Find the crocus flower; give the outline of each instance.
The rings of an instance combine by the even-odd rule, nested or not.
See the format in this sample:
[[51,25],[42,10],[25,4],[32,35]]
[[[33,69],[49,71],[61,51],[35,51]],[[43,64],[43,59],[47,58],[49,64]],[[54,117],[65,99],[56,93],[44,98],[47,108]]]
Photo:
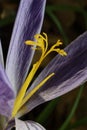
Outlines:
[[[15,99],[20,89],[20,88],[25,80],[26,77],[31,63],[34,52],[34,50],[32,50],[30,46],[25,45],[24,42],[28,39],[29,39],[33,40],[33,36],[38,33],[40,33],[43,21],[44,13],[45,8],[46,0],[21,0],[18,12],[15,23],[13,31],[9,48],[6,63],[6,65],[4,65],[3,59],[3,55],[2,51],[1,42],[0,43],[0,116],[2,118],[5,118],[5,122],[2,123],[2,128],[0,129],[5,129],[6,125],[7,125],[8,121],[10,122],[10,126],[9,123],[7,128],[9,129],[13,126],[14,122],[15,121],[10,121],[9,121],[10,119],[12,115],[12,111],[14,104]],[[34,124],[36,128],[43,128],[38,124]],[[31,122],[29,127],[32,129],[33,122]],[[21,122],[17,119],[16,117],[16,122]],[[1,123],[1,119],[2,120],[1,118],[0,123]],[[20,128],[15,128],[18,129]],[[3,117],[2,116],[3,114]]]
[[[0,110],[1,118],[5,118],[4,122],[2,124],[2,129],[7,130],[11,130],[11,129],[14,125],[16,126],[16,130],[46,130],[41,125],[35,122],[31,121],[22,121],[18,118],[22,116],[33,109],[37,106],[47,101],[51,100],[64,94],[72,90],[86,81],[87,81],[87,58],[86,60],[87,52],[87,32],[86,32],[80,36],[75,40],[68,46],[63,50],[62,50],[58,48],[62,43],[58,40],[56,44],[54,44],[48,51],[48,40],[47,35],[43,32],[43,36],[39,34],[40,32],[43,20],[44,12],[46,1],[47,0],[21,0],[20,6],[19,9],[14,28],[8,53],[6,63],[6,67],[4,67],[2,48],[0,43],[0,99]],[[53,51],[59,53],[45,68],[39,75],[33,83],[29,86],[34,76],[40,65],[46,56],[52,52]],[[30,70],[29,70],[35,49],[36,50],[41,50],[41,56],[39,60],[34,64],[32,69]],[[32,41],[34,36],[35,36],[36,41]],[[29,71],[31,72],[28,74]],[[15,123],[14,121],[15,118]]]

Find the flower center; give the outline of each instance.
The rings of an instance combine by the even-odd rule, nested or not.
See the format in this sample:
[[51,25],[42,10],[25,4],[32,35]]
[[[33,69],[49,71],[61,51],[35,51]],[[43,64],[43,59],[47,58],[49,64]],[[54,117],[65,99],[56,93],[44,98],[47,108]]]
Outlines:
[[42,82],[35,87],[26,95],[27,90],[33,78],[36,73],[42,62],[48,55],[49,54],[54,51],[63,56],[65,56],[68,54],[65,51],[59,48],[58,49],[59,45],[62,45],[62,41],[61,43],[59,39],[56,44],[54,44],[48,51],[48,38],[46,34],[47,33],[43,33],[43,36],[39,34],[37,34],[34,36],[36,41],[31,41],[29,40],[25,42],[25,44],[33,46],[33,50],[34,49],[36,50],[41,49],[42,52],[40,58],[33,66],[30,72],[22,86],[15,100],[13,109],[12,113],[12,117],[15,117],[17,113],[24,104],[30,99],[32,95],[38,91],[43,85],[44,84],[55,74],[53,73],[49,74]]

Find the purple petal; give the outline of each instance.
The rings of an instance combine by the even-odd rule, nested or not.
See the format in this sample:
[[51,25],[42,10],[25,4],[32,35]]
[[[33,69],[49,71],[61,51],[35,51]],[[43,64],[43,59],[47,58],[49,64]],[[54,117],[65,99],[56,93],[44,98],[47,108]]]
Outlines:
[[4,64],[3,55],[1,43],[1,39],[0,42],[0,63],[4,68]]
[[42,25],[44,14],[46,0],[21,0],[21,1],[18,13],[15,24],[12,36],[9,50],[7,58],[6,67],[6,71],[13,88],[12,88],[16,94],[18,91],[18,90],[22,84],[25,79],[26,76],[30,66],[34,52],[31,48],[31,47],[24,44],[25,41],[29,39],[33,40],[33,38],[36,33],[40,33]]
[[0,113],[1,115],[10,116],[11,114],[12,107],[10,103],[14,98],[14,94],[11,88],[11,86],[8,80],[5,72],[2,66],[0,64]]
[[54,72],[55,74],[52,78],[47,81],[48,82],[44,84],[41,89],[34,94],[29,101],[25,104],[26,110],[24,110],[22,114],[23,114],[31,110],[35,107],[39,105],[40,104],[55,98],[60,96],[72,90],[78,86],[82,84],[87,81],[87,32],[86,32],[83,34],[74,41],[68,46],[65,49],[65,51],[69,54],[65,57],[61,57],[63,56],[58,55],[53,59],[41,73],[33,84],[29,90],[29,91],[42,81],[46,76]]
[[22,121],[18,119],[16,119],[16,130],[47,130],[44,128],[39,124],[35,122],[31,121]]

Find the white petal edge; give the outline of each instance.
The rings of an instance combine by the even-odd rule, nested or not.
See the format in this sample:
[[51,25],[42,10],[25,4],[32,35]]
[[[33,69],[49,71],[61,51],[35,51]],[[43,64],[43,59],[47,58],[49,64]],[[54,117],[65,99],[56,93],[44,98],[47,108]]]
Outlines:
[[38,123],[37,123],[33,121],[22,121],[16,118],[15,120],[16,124],[16,130],[47,130],[45,128]]
[[3,54],[1,42],[1,39],[0,42],[0,63],[4,68],[4,63]]

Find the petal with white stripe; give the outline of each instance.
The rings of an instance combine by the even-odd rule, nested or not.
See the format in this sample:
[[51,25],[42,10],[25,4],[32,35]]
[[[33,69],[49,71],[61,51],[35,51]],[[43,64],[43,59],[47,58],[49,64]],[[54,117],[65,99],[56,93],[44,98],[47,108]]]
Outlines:
[[33,40],[33,38],[36,33],[40,33],[43,21],[44,13],[45,8],[46,0],[21,0],[21,1],[18,12],[14,28],[12,35],[11,41],[7,57],[6,67],[6,71],[10,81],[12,85],[12,88],[15,93],[17,93],[23,83],[23,82],[25,79],[31,63],[34,52],[34,50],[32,50],[30,46],[25,45],[24,42],[29,39]]
[[41,73],[36,80],[32,85],[29,90],[29,91],[33,89],[36,86],[48,75],[52,73],[54,73],[56,74],[44,84],[31,98],[24,106],[25,108],[26,106],[26,110],[22,108],[21,114],[27,113],[28,111],[32,110],[32,109],[40,104],[53,99],[62,95],[74,89],[80,85],[87,81],[87,32],[86,32],[80,36],[75,40],[68,46],[65,49],[66,53],[67,51],[67,56],[65,57],[61,57],[63,56],[58,55],[53,59]]

